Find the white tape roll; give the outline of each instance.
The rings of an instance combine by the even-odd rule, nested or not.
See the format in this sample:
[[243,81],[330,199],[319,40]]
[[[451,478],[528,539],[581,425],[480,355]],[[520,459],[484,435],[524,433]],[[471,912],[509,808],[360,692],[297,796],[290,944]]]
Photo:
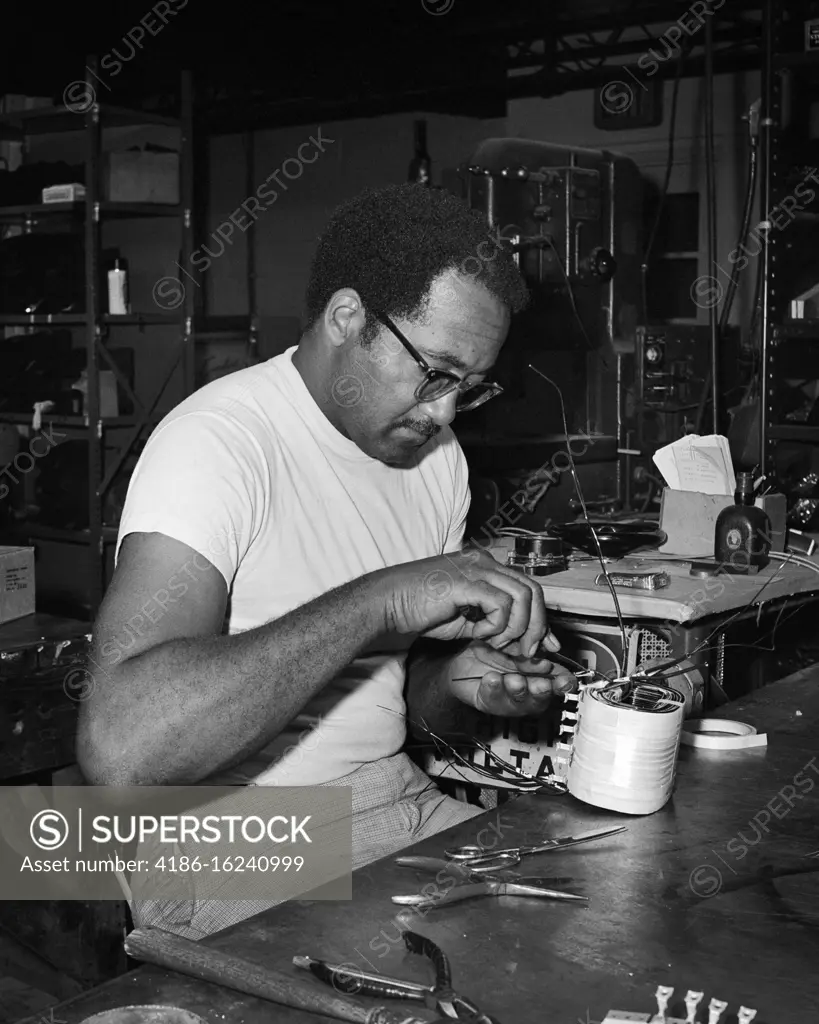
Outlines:
[[685,721],[681,741],[685,745],[702,749],[725,750],[744,749],[767,745],[767,734],[758,734],[755,728],[745,723],[729,720],[704,718]]

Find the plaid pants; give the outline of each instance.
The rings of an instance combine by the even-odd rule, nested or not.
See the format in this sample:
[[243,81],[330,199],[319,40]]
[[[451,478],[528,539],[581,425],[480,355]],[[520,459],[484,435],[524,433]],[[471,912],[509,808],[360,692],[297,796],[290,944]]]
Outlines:
[[[322,785],[329,786],[348,786],[352,788],[352,841],[353,869],[357,869],[482,813],[482,809],[445,796],[425,774],[403,752],[389,757],[363,765],[346,776]],[[278,905],[282,901],[224,900],[197,900],[195,892],[189,900],[130,900],[131,911],[137,927],[155,926],[193,940],[198,940]]]

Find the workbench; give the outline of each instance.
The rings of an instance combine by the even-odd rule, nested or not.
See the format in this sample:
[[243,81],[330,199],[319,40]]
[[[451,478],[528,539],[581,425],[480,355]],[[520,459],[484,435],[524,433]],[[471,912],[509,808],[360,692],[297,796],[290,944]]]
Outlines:
[[[606,563],[608,573],[665,572],[670,576],[669,586],[656,590],[616,589],[623,617],[635,619],[647,619],[690,626],[702,620],[746,609],[754,615],[756,606],[786,599],[815,598],[819,595],[819,572],[796,564],[771,560],[765,568],[752,575],[723,575],[706,579],[691,577],[690,571],[691,560],[647,549]],[[610,588],[594,583],[602,573],[599,558],[575,553],[566,571],[537,578],[544,591],[547,607],[560,615],[604,617],[611,620],[615,614]],[[513,539],[497,538],[487,550],[499,561],[505,565],[507,553],[513,549]]]
[[[451,958],[455,987],[504,1024],[570,1024],[601,1021],[609,1009],[648,1013],[655,1009],[654,992],[659,983],[675,986],[674,1011],[689,988],[730,1002],[721,1024],[735,1024],[739,1004],[759,1009],[755,1024],[814,1024],[819,1018],[819,765],[816,736],[819,727],[819,667],[810,668],[723,709],[717,714],[748,722],[768,734],[768,747],[728,753],[681,749],[677,786],[672,800],[655,815],[634,818],[598,810],[564,795],[526,795],[412,848],[411,852],[441,857],[445,847],[471,842],[486,828],[499,828],[504,846],[531,842],[544,835],[627,823],[629,832],[600,843],[528,858],[524,873],[572,875],[575,888],[592,897],[588,907],[506,897],[478,899],[409,918],[416,930],[433,938]],[[219,949],[288,972],[292,955],[305,954],[425,981],[424,961],[414,965],[399,946],[396,920],[402,909],[389,902],[392,894],[418,892],[431,878],[384,859],[355,873],[352,903],[286,904],[204,941]],[[53,1009],[54,1020],[75,1024],[104,1009],[133,1004],[174,1004],[217,1024],[297,1024],[325,1020],[152,968],[141,968]],[[801,784],[790,809],[779,794],[801,774],[815,785]]]
[[[552,630],[561,642],[561,652],[576,663],[616,679],[622,663],[627,674],[648,661],[685,658],[701,677],[699,700],[690,713],[694,718],[724,702],[723,689],[732,699],[744,693],[743,682],[749,679],[754,645],[771,648],[778,626],[802,605],[819,601],[819,571],[793,563],[771,562],[756,575],[721,575],[704,579],[690,576],[690,561],[648,550],[607,562],[608,573],[666,572],[670,579],[669,586],[656,590],[616,589],[627,638],[626,655],[610,589],[594,582],[602,574],[599,559],[575,553],[565,571],[536,578],[543,590]],[[557,717],[550,708],[541,718],[520,719],[483,718],[476,744],[466,742],[459,746],[460,759],[453,757],[433,744],[425,744],[417,754],[420,765],[434,778],[449,780],[458,787],[466,783],[486,789],[507,790],[518,786],[514,776],[499,766],[493,755],[537,777],[549,777],[556,769]],[[512,538],[498,537],[486,549],[503,565],[514,544]],[[480,744],[491,749],[492,756]]]

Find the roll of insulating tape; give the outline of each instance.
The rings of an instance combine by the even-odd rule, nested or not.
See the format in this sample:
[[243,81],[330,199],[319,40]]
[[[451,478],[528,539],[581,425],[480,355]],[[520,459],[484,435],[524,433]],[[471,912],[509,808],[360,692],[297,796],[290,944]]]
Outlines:
[[759,734],[755,728],[742,722],[712,718],[703,719],[690,719],[684,723],[681,738],[681,744],[702,749],[725,750],[745,749],[767,745],[767,734]]

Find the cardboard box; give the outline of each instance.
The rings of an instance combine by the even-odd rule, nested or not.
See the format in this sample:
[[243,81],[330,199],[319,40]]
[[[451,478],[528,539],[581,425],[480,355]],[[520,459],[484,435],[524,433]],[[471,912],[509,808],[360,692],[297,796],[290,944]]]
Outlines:
[[[659,552],[697,558],[712,558],[714,554],[716,520],[723,509],[735,505],[733,496],[704,494],[697,492],[674,490],[665,487],[662,495],[659,528],[667,534],[666,542],[659,548]],[[781,494],[772,494],[755,500],[755,505],[764,509],[771,519],[772,535],[771,551],[784,552],[786,535],[786,497]]]
[[733,496],[703,494],[698,492],[674,490],[666,487],[662,493],[659,527],[667,536],[666,542],[659,548],[659,552],[698,558],[711,558],[714,554],[715,524],[719,514],[723,509],[734,504]]
[[179,204],[180,199],[179,174],[179,153],[130,150],[110,153],[108,157],[107,197],[110,201],[136,203]]
[[20,547],[0,546],[0,623],[8,622],[35,613],[35,582],[34,551],[33,547]]

